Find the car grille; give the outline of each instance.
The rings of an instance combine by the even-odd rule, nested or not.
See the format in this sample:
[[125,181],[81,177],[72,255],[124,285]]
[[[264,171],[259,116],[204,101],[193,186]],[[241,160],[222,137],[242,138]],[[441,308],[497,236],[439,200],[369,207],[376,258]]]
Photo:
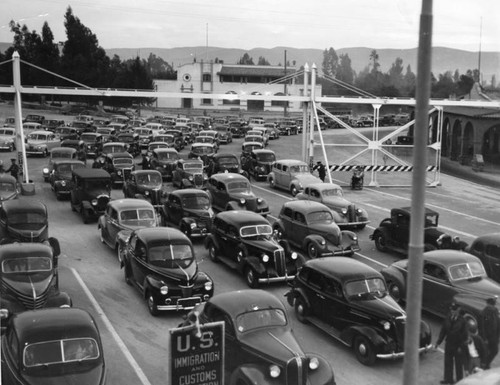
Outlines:
[[191,284],[192,285],[181,286],[183,285],[178,286],[181,288],[182,296],[182,297],[186,298],[187,297],[191,297],[193,292],[193,285]]
[[304,384],[308,383],[307,378],[307,358],[303,357],[294,357],[288,361],[285,369],[286,371],[285,375],[286,379],[285,383],[288,385],[299,384]]
[[107,195],[99,195],[97,198],[97,210],[100,211],[104,211],[110,199],[111,198]]
[[406,317],[397,317],[394,323],[395,331],[395,337],[397,345],[397,349],[396,350],[400,351],[404,351],[404,339],[405,333]]
[[286,275],[287,271],[286,266],[286,262],[284,249],[280,248],[280,249],[274,251],[274,262],[277,276],[282,276]]
[[255,199],[246,199],[245,202],[246,209],[250,211],[256,211],[257,209],[257,200]]
[[14,297],[24,306],[26,310],[32,310],[44,308],[46,303],[48,299],[48,291],[46,291],[40,295],[36,297],[31,296],[22,294],[9,288],[6,284],[2,282],[2,292],[9,292],[13,293],[13,297]]
[[211,228],[212,224],[212,218],[211,218],[207,215],[203,215],[198,218],[198,221],[199,225],[202,225],[209,229]]
[[348,222],[356,222],[356,209],[355,205],[352,205],[352,204],[348,206],[347,211],[347,216]]
[[123,168],[123,176],[124,180],[128,179],[132,171],[132,168]]
[[198,187],[202,187],[204,179],[202,174],[194,174],[193,178],[193,182],[194,186]]

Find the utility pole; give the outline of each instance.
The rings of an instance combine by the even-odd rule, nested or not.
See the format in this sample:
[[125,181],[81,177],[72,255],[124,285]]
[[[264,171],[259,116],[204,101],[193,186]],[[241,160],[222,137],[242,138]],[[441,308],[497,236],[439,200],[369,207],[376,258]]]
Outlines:
[[[285,75],[284,73],[285,78],[284,87],[284,93],[286,97],[287,95],[287,56],[287,52],[288,51],[284,50],[284,69]],[[288,116],[287,115],[287,109],[288,101],[285,100],[284,103],[284,117]]]

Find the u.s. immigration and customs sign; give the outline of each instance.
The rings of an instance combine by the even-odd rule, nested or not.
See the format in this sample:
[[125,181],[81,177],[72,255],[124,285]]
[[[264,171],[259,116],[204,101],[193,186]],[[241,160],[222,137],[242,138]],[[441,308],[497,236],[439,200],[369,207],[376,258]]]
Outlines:
[[214,322],[195,326],[195,325],[172,329],[170,329],[170,385],[224,385],[224,322]]

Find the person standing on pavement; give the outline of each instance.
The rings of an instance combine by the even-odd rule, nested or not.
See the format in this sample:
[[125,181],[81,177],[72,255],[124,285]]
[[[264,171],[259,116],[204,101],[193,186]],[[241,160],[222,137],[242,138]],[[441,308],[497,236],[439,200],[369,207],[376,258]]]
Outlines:
[[441,382],[441,384],[451,384],[455,383],[453,376],[453,367],[455,366],[456,381],[463,379],[464,359],[464,355],[467,339],[468,341],[468,331],[467,322],[463,316],[459,305],[455,302],[450,305],[449,313],[445,319],[438,338],[435,345],[436,349],[445,339],[444,360],[444,378]]
[[498,348],[500,336],[500,318],[498,310],[496,306],[497,296],[486,299],[486,305],[481,314],[481,335],[487,346],[487,353],[484,368],[489,369],[492,362],[498,352]]
[[10,172],[11,176],[13,176],[18,181],[19,167],[16,162],[16,160],[17,159],[13,158],[11,160],[11,166],[4,172]]
[[319,178],[324,182],[326,175],[326,168],[324,164],[320,161],[319,160],[313,168],[313,171],[318,171]]
[[476,322],[471,320],[467,322],[468,329],[469,333],[469,337],[466,344],[465,355],[465,360],[464,364],[465,370],[465,375],[469,375],[481,371],[484,367],[484,363],[486,356],[487,351],[485,343],[483,339],[478,333],[478,328]]

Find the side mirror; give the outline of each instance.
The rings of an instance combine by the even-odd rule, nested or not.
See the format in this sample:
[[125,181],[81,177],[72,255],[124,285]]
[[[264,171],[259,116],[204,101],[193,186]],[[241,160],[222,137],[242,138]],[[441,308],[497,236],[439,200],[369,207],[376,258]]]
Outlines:
[[54,262],[55,267],[57,267],[57,258],[60,254],[60,245],[58,239],[53,237],[50,237],[48,241],[53,250],[53,256],[55,257]]

